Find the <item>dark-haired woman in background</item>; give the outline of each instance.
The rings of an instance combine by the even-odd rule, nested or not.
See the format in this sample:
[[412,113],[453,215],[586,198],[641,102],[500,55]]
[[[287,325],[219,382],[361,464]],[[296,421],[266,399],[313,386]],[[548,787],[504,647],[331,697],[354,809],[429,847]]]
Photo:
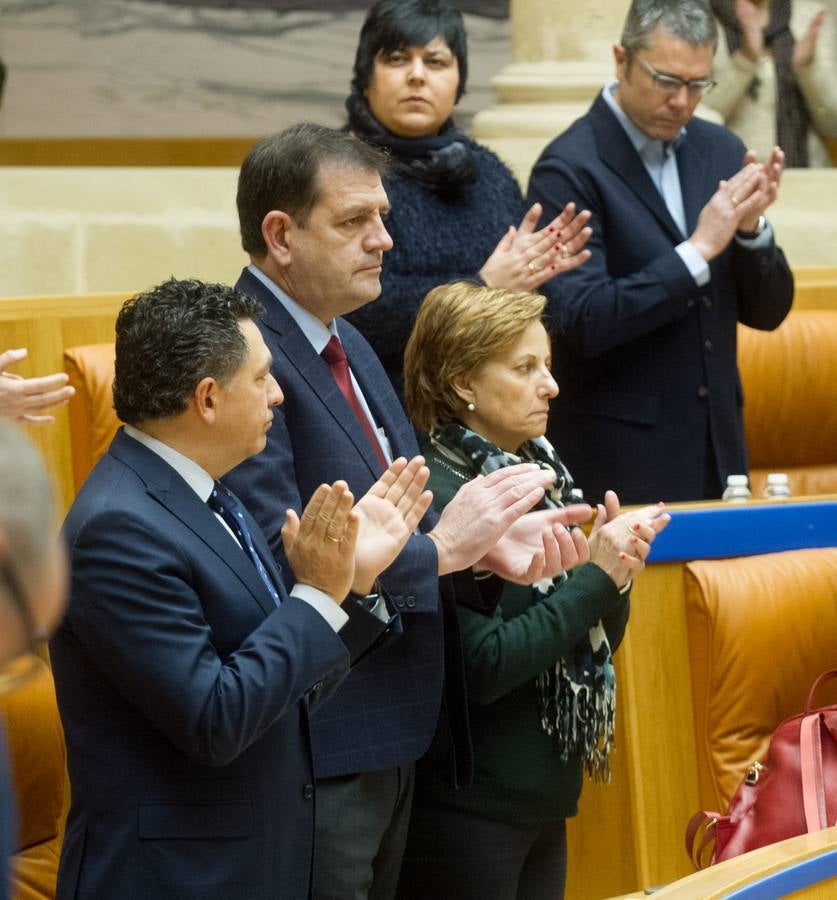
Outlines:
[[[575,814],[584,771],[606,780],[614,725],[615,685],[611,655],[621,641],[628,616],[630,578],[643,568],[649,545],[670,520],[660,504],[620,514],[618,497],[608,490],[587,542],[577,530],[570,546],[562,550],[562,564],[573,572],[527,586],[504,582],[496,609],[458,608],[474,755],[473,786],[453,791],[435,762],[425,758],[417,767],[412,816],[397,897],[401,900],[558,900],[562,897],[566,862],[565,819]],[[542,505],[549,507],[572,503],[572,478],[544,436],[549,402],[559,391],[551,373],[550,340],[541,322],[545,301],[540,295],[487,288],[469,282],[440,285],[425,297],[406,350],[404,367],[407,408],[415,424],[429,434],[425,452],[436,509],[441,510],[463,483],[520,461],[534,462],[557,476]]]
[[467,77],[467,41],[461,13],[444,0],[379,0],[369,11],[361,31],[350,95],[346,101],[350,130],[360,138],[390,152],[393,168],[383,182],[393,211],[386,223],[395,245],[384,257],[381,298],[347,317],[370,342],[399,393],[403,398],[402,356],[422,299],[432,287],[455,279],[477,279],[490,286],[534,292],[555,275],[584,263],[590,253],[583,249],[589,235],[587,211],[577,214],[570,203],[556,219],[536,231],[542,208],[538,203],[528,210],[514,175],[493,153],[458,131],[450,115],[465,90]]

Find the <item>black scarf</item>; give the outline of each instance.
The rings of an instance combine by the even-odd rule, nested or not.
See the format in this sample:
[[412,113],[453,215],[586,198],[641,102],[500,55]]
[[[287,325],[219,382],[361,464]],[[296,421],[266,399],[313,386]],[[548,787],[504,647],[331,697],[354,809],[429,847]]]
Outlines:
[[[580,758],[589,776],[596,780],[608,782],[610,778],[609,755],[614,740],[616,684],[609,642],[600,619],[569,653],[539,675],[536,680],[542,730],[549,735],[554,735],[561,761]],[[489,474],[497,469],[523,462],[532,462],[556,474],[556,479],[537,508],[555,508],[579,501],[580,493],[574,489],[572,477],[549,442],[543,437],[526,441],[515,455],[503,450],[456,420],[432,430],[429,439],[439,454],[472,474]],[[568,578],[565,572],[556,578],[540,580],[531,586],[534,603],[541,602]]]
[[476,182],[478,175],[478,162],[472,144],[466,136],[457,130],[452,119],[447,120],[437,135],[426,137],[405,138],[394,135],[382,126],[374,116],[364,96],[355,88],[346,100],[349,130],[365,142],[386,150],[391,156],[396,173],[411,178],[445,199],[460,199],[466,192],[467,188]]
[[[805,167],[809,166],[808,137],[810,118],[804,98],[797,82],[793,66],[793,56],[795,40],[790,29],[791,0],[769,0],[770,10],[768,24],[764,31],[765,47],[771,49],[777,80],[777,106],[776,143],[785,151],[787,167]],[[734,0],[712,0],[712,7],[724,30],[730,55],[742,47],[743,36],[734,7]],[[757,100],[760,82],[756,76],[748,88],[748,95]]]

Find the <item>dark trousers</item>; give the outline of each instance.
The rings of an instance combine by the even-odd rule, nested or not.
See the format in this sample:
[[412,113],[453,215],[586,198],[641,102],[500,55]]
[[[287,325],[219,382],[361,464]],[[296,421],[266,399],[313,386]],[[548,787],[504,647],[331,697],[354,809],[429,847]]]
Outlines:
[[488,819],[473,813],[421,803],[416,799],[397,894],[398,900],[538,900],[563,900],[566,866],[566,844],[565,819],[536,824]]
[[396,769],[319,779],[316,788],[313,900],[390,900],[394,897],[408,830],[414,783],[414,765]]

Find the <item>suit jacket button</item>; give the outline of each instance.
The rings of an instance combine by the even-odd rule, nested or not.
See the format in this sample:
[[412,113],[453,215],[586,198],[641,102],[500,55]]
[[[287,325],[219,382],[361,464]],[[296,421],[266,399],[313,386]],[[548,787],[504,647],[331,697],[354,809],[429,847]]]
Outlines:
[[694,307],[696,303],[695,299],[693,297],[689,297],[686,301],[686,306],[690,309]]
[[303,788],[303,798],[306,800],[311,800],[314,795],[314,786],[311,784],[306,784]]
[[712,306],[712,298],[708,295],[703,295],[701,298],[701,302],[703,303],[704,307],[708,309]]
[[702,385],[697,389],[697,394],[699,398],[704,399],[709,396],[709,389],[706,385]]
[[415,602],[415,597],[409,595],[406,599],[406,607],[411,608],[415,607],[416,601]]
[[399,596],[394,598],[393,597],[396,607],[401,608],[405,607],[405,601],[403,597]]
[[706,339],[704,342],[704,346],[706,351],[708,352],[712,352],[713,348],[713,343],[711,339]]

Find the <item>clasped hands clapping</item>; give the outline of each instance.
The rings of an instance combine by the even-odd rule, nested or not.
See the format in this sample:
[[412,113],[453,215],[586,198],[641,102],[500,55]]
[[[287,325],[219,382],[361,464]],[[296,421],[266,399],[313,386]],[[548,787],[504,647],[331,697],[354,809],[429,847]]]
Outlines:
[[[555,475],[532,464],[520,464],[471,480],[461,487],[429,535],[437,546],[440,575],[475,566],[517,583],[529,584],[544,577],[552,577],[588,560],[600,566],[620,588],[644,565],[652,541],[671,519],[660,504],[620,515],[618,499],[610,490],[598,512],[588,540],[580,529],[567,529],[589,519],[593,510],[586,504],[527,513],[542,497]],[[396,459],[357,504],[345,481],[321,486],[315,491],[300,518],[290,509],[281,533],[286,554],[298,581],[318,588],[340,603],[349,592],[368,594],[378,575],[396,559],[429,507],[433,495],[424,489],[430,473],[419,455],[410,460]]]
[[745,155],[742,168],[728,180],[722,180],[717,190],[700,212],[695,230],[689,239],[707,262],[719,255],[728,245],[737,231],[752,232],[756,230],[760,216],[775,201],[785,164],[785,155],[779,147],[775,147],[767,163],[759,164],[754,151],[748,151]]

